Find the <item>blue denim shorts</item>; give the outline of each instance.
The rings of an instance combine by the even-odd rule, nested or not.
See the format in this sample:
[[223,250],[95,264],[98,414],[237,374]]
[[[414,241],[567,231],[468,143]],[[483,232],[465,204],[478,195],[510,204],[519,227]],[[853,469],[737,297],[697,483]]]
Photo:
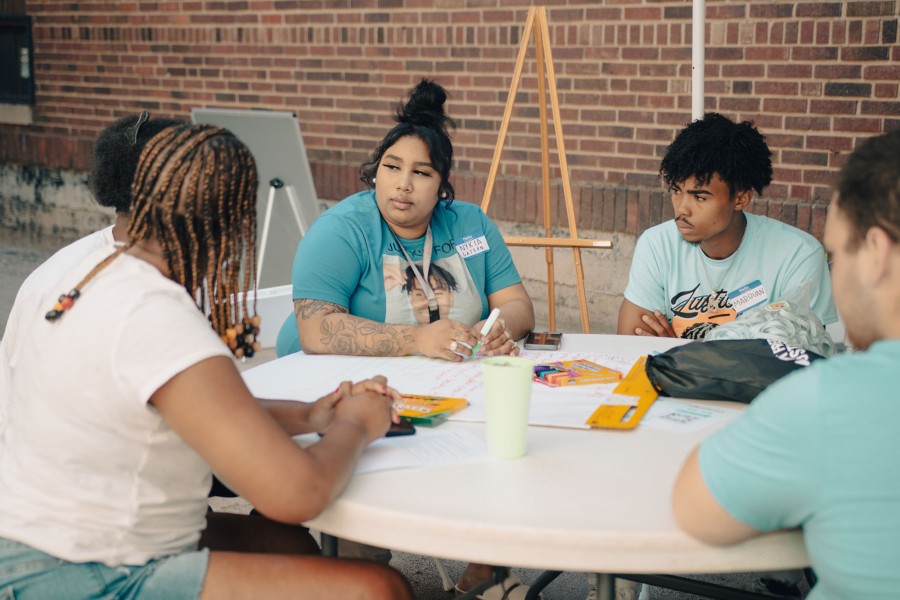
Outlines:
[[0,600],[78,600],[82,599],[125,600],[196,600],[201,593],[210,555],[207,549],[187,552],[151,561],[143,565],[110,567],[100,563],[74,563],[62,560],[12,540],[0,538]]

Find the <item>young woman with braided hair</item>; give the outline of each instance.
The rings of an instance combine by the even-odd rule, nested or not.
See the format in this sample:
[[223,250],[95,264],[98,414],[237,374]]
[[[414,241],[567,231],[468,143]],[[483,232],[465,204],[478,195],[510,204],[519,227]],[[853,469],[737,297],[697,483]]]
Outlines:
[[40,306],[40,298],[63,274],[68,272],[89,254],[101,246],[109,253],[114,252],[114,243],[126,241],[131,207],[131,186],[139,157],[146,143],[158,133],[169,127],[180,125],[183,121],[165,117],[151,117],[147,110],[139,114],[120,118],[102,130],[94,144],[89,175],[89,187],[98,205],[116,210],[113,224],[83,237],[61,248],[32,272],[22,284],[16,295],[15,309],[10,313],[0,344],[0,430],[5,421],[7,390],[10,365],[16,361],[18,344],[29,334],[20,324],[39,314],[43,315],[47,308]]
[[[234,598],[412,598],[408,583],[395,571],[377,564],[284,554],[259,554],[197,549],[204,524],[212,469],[265,514],[282,523],[298,523],[316,516],[344,488],[365,445],[387,431],[396,394],[381,377],[341,387],[312,404],[256,400],[246,388],[230,356],[253,346],[254,315],[246,304],[231,305],[236,293],[253,289],[256,176],[252,155],[230,132],[209,126],[183,126],[165,130],[147,144],[135,175],[133,212],[127,242],[111,256],[96,251],[60,280],[44,298],[51,311],[32,322],[11,378],[9,417],[0,437],[0,593],[22,598],[121,598],[125,599]],[[319,442],[303,450],[289,436],[314,431],[325,433]],[[206,301],[212,309],[208,320],[199,309]]]

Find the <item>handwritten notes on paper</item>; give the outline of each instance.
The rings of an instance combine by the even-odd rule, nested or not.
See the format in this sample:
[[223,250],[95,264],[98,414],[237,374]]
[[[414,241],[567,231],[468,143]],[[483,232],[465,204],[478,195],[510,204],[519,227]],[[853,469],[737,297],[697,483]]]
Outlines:
[[[390,385],[402,393],[447,396],[468,399],[470,406],[449,418],[457,421],[483,422],[485,417],[481,384],[481,364],[476,360],[457,363],[418,356],[410,357],[369,357],[313,355],[298,353],[259,366],[243,373],[244,380],[256,397],[312,401],[332,391],[344,380],[356,381],[378,375],[386,376]],[[535,425],[588,429],[586,422],[600,404],[616,402],[612,394],[616,383],[554,388],[541,385],[533,385],[529,423]],[[640,426],[657,427],[685,433],[726,420],[728,414],[737,412],[727,409],[714,409],[703,404],[680,402],[678,406],[690,406],[695,408],[664,411],[670,404],[659,400],[645,417]],[[587,360],[626,373],[638,357],[584,352],[524,351],[520,355],[539,363],[573,360]]]
[[735,420],[740,414],[740,410],[713,406],[708,404],[692,403],[670,399],[658,399],[645,416],[640,426],[644,427],[665,430],[678,433],[689,433],[715,425]]

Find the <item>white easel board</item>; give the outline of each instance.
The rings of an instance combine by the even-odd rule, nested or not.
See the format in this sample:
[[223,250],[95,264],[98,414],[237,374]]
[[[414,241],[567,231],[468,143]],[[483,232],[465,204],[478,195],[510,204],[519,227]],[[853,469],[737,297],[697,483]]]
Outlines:
[[[254,110],[205,108],[193,108],[191,112],[192,122],[200,124],[213,124],[230,130],[249,148],[256,162],[259,180],[257,204],[258,210],[258,252],[263,264],[258,276],[258,288],[282,286],[290,283],[293,260],[299,240],[321,212],[309,163],[296,115],[290,112]],[[275,179],[284,184],[274,190],[271,215],[266,221],[266,209]],[[267,240],[262,248],[263,232],[268,221]]]

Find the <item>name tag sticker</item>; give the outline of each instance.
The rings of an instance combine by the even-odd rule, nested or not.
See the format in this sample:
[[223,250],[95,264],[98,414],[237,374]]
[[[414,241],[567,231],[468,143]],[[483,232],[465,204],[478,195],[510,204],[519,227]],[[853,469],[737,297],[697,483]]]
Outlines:
[[482,233],[474,235],[470,235],[463,237],[461,242],[455,246],[457,251],[463,258],[468,258],[490,250],[485,235]]
[[728,297],[730,303],[732,307],[739,315],[748,310],[764,303],[768,302],[768,295],[760,280],[756,280],[731,292]]

